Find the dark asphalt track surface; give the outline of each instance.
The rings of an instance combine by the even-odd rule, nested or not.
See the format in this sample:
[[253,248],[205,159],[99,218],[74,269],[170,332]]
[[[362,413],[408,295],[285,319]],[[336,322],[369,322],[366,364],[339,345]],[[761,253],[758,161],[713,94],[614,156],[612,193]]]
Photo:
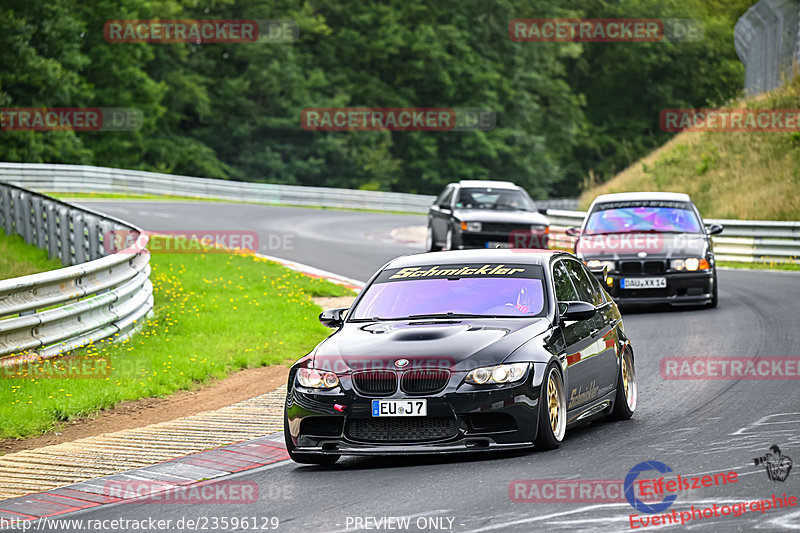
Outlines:
[[[241,479],[257,481],[262,496],[256,505],[160,505],[136,503],[106,506],[69,515],[81,519],[172,519],[171,532],[179,518],[278,516],[280,532],[391,531],[372,522],[356,522],[357,518],[411,517],[409,531],[631,531],[629,516],[635,512],[628,503],[576,502],[567,498],[547,503],[511,502],[508,486],[516,479],[622,480],[637,463],[650,460],[664,462],[683,477],[736,470],[739,482],[725,486],[714,486],[680,493],[670,511],[770,498],[772,494],[800,497],[800,466],[795,465],[785,482],[770,481],[763,467],[753,466],[753,457],[763,456],[774,443],[780,446],[784,454],[800,462],[800,381],[783,380],[664,380],[659,373],[660,358],[670,356],[800,356],[800,274],[725,270],[719,272],[720,304],[718,309],[671,310],[665,309],[624,313],[624,324],[634,346],[639,387],[639,405],[631,421],[600,423],[568,432],[564,443],[558,451],[412,458],[344,458],[333,468],[300,466],[288,461],[242,474]],[[269,235],[293,235],[291,249],[261,249],[262,253],[294,260],[363,281],[391,257],[422,250],[392,240],[388,232],[397,226],[425,224],[424,217],[266,206],[203,203],[91,202],[86,204],[153,230],[254,230],[268,246]],[[685,525],[700,531],[800,530],[800,505],[790,508],[705,519]]]

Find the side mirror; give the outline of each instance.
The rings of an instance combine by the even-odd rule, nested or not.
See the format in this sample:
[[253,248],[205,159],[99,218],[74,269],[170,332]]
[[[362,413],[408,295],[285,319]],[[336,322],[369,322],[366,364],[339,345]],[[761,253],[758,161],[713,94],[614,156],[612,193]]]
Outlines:
[[719,234],[723,232],[723,226],[719,224],[712,224],[707,226],[706,225],[706,230],[709,235],[715,235]]
[[451,212],[451,208],[449,204],[441,204],[438,206],[441,211],[446,212]]
[[580,228],[575,227],[571,227],[565,230],[566,235],[573,237],[578,237],[582,234]]
[[331,328],[338,328],[342,326],[344,322],[345,313],[348,311],[348,308],[337,308],[323,311],[319,316],[320,323],[325,326]]
[[581,301],[569,301],[565,302],[559,302],[559,306],[566,306],[565,310],[561,312],[561,318],[565,320],[586,320],[592,318],[596,313],[595,307],[589,303]]

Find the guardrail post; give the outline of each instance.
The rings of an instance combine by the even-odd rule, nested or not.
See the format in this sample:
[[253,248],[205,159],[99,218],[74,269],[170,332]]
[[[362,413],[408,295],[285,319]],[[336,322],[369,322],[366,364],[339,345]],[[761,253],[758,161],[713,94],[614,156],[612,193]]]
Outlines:
[[53,202],[47,202],[45,204],[46,230],[48,258],[52,259],[57,258],[59,249],[58,240],[58,225],[57,220],[58,216],[56,207]]
[[32,204],[33,220],[32,229],[36,247],[42,249],[46,249],[46,222],[42,204],[42,198],[37,196],[32,198],[31,202]]
[[1,221],[6,235],[12,235],[13,229],[13,216],[12,205],[11,190],[5,187],[0,190],[0,208],[2,208],[2,219]]
[[86,262],[88,260],[87,253],[87,245],[85,231],[85,215],[74,211],[71,212],[72,225],[72,240],[74,248],[74,264],[78,264]]
[[58,256],[64,266],[72,265],[72,256],[70,242],[70,212],[66,206],[60,206],[57,211],[58,211],[58,243],[59,249]]
[[28,202],[29,196],[27,193],[19,191],[14,199],[15,221],[15,232],[19,235],[23,237],[27,244],[32,244],[30,237],[29,216],[29,206]]

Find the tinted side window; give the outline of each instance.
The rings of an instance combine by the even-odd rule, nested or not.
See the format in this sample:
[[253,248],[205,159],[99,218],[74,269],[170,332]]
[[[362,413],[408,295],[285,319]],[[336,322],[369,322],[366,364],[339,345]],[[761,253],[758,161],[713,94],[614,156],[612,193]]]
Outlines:
[[569,273],[569,276],[576,288],[579,300],[596,305],[602,304],[602,300],[598,302],[592,282],[582,266],[575,261],[563,261]]
[[448,187],[437,199],[436,204],[439,205],[450,205],[455,187]]
[[583,265],[580,265],[581,269],[591,285],[592,291],[592,305],[596,306],[606,304],[606,298],[599,280],[595,276],[588,268]]
[[579,299],[570,280],[570,276],[566,269],[563,261],[558,261],[553,268],[553,276],[555,288],[555,292],[557,301],[573,301]]
[[588,277],[591,283],[593,291],[594,299],[592,303],[596,306],[602,305],[607,301],[603,290],[600,282],[597,277],[590,272],[586,267],[581,267]]

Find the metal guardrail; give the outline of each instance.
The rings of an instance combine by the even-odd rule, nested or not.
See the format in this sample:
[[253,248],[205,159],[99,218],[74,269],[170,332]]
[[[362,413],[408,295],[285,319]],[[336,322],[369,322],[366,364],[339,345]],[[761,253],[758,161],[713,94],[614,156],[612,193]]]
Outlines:
[[[0,281],[0,357],[16,354],[15,359],[49,358],[87,344],[117,335],[123,340],[135,326],[153,307],[152,285],[150,281],[149,253],[146,249],[148,238],[140,229],[123,221],[0,181],[0,223],[7,235],[18,234],[29,244],[47,250],[51,258],[59,258],[67,268]],[[124,230],[136,233],[137,237],[131,247],[112,255],[104,256],[104,237],[117,230]]]
[[[716,260],[753,263],[787,263],[800,264],[800,221],[753,221],[729,219],[704,219],[705,224],[721,224],[724,229],[723,234],[712,237]],[[547,214],[551,225],[551,242],[556,248],[573,249],[574,240],[563,232],[567,227],[580,227],[585,217],[585,212],[554,210],[548,210]]]
[[795,0],[761,0],[749,8],[746,13],[739,18],[734,28],[734,42],[736,51],[745,68],[745,90],[752,95],[759,94],[779,87],[785,79],[790,79],[795,73],[795,69],[800,58],[800,4]]
[[[403,193],[257,183],[192,177],[149,172],[75,165],[11,163],[0,163],[0,180],[35,190],[64,193],[104,193],[170,195],[274,204],[363,209],[426,213],[434,200],[434,196]],[[577,199],[557,199],[536,202],[539,207],[568,209],[577,207]]]
[[[0,163],[0,180],[41,191],[69,193],[108,193],[173,195],[263,203],[354,208],[425,213],[434,200],[433,196],[398,193],[241,182],[89,166],[15,163]],[[800,255],[800,222],[720,220],[707,220],[708,223],[721,223],[725,228],[725,234],[713,237],[716,256],[721,260],[744,262],[797,262]],[[537,201],[537,205],[546,209],[552,227],[551,240],[555,246],[571,249],[572,240],[562,232],[567,227],[580,225],[585,213],[568,210],[577,208],[577,200],[571,199]]]

